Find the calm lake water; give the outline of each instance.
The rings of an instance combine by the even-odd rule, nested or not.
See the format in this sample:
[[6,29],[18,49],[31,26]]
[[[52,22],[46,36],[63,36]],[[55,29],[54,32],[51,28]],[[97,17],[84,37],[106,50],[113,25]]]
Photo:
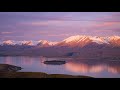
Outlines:
[[[61,74],[78,75],[85,75],[94,77],[103,78],[120,78],[120,62],[118,59],[117,61],[109,60],[110,61],[103,60],[85,59],[81,59],[65,58],[50,58],[38,57],[34,57],[18,56],[14,57],[8,56],[6,57],[0,57],[0,63],[3,64],[9,64],[13,65],[20,66],[23,68],[21,71],[18,72],[44,72],[50,74]],[[55,59],[59,60],[63,59],[66,60],[67,63],[63,65],[46,65],[42,62],[45,60],[57,60]]]

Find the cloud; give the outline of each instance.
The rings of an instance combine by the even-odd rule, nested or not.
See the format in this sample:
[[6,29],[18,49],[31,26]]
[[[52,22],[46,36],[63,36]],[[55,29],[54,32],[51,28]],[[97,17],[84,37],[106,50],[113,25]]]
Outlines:
[[47,35],[50,33],[46,31],[41,31],[36,34]]
[[[104,33],[109,34],[111,35],[112,33],[117,34],[117,33],[120,34],[120,13],[114,12],[109,13],[109,12],[104,13],[104,12],[99,13],[95,12],[90,13],[90,12],[85,13],[81,12],[83,13],[66,12],[68,13],[62,12],[56,13],[52,12],[32,13],[34,12],[27,13],[21,12],[23,13],[7,13],[1,14],[0,12],[0,35],[3,35],[0,37],[5,37],[16,39],[16,40],[21,38],[21,40],[24,39],[33,39],[35,40],[43,38],[52,39],[54,40],[67,37],[73,35],[79,34],[92,35],[104,35]],[[18,36],[24,36],[23,38]],[[74,34],[75,33],[77,34]]]
[[46,20],[44,21],[33,21],[25,22],[21,22],[20,21],[19,26],[41,26],[39,27],[43,26],[47,26],[45,27],[50,26],[55,26],[53,27],[58,26],[71,26],[73,24],[77,24],[81,22],[75,22],[77,21],[72,22],[74,21],[71,21],[67,20],[69,21],[65,20]]
[[116,13],[108,13],[107,15],[103,15],[95,19],[98,21],[107,22],[120,22],[120,13],[118,12],[114,12]]
[[120,22],[101,22],[103,23],[96,24],[95,27],[106,27],[115,25],[120,24]]
[[94,32],[103,32],[101,33],[106,32],[113,32],[113,30],[97,30],[95,31],[94,29]]
[[19,27],[20,25],[23,26],[45,26],[49,25],[45,22],[39,21],[41,22],[34,21],[32,22],[23,22],[19,23]]
[[23,36],[3,36],[6,37],[15,37],[13,38],[20,37],[25,37]]
[[120,25],[120,13],[116,13],[118,12],[114,13],[108,13],[99,17],[96,18],[96,22],[93,23],[92,27],[95,28],[100,28],[102,31],[103,28],[107,28],[112,29],[114,26],[114,28],[118,28]]
[[32,26],[37,27],[35,26],[39,27],[43,27],[54,26],[62,26],[66,23],[64,22],[60,20],[61,21],[57,20],[49,20],[47,21],[33,21],[25,22],[21,22],[17,25],[19,26],[23,26],[21,27],[25,26],[30,27]]
[[46,36],[56,37],[60,37],[69,36],[72,34],[50,34]]
[[10,34],[14,32],[12,32],[1,32],[1,34]]

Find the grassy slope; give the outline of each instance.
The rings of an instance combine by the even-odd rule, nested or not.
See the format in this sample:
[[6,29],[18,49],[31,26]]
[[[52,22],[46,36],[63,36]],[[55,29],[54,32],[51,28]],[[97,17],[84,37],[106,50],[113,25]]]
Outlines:
[[40,72],[0,72],[0,78],[92,78],[88,76],[74,76],[70,75],[58,74],[48,74]]

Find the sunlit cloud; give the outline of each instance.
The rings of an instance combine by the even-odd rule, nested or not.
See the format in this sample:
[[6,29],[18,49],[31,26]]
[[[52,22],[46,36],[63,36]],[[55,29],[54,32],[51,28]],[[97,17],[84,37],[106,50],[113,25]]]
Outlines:
[[71,35],[69,34],[48,34],[50,35],[46,35],[49,36],[58,37],[69,36]]
[[113,35],[120,35],[120,13],[118,12],[18,12],[20,13],[14,12],[15,13],[10,12],[2,13],[1,11],[0,16],[0,37],[5,38],[13,39],[18,40],[22,39],[29,40],[29,39],[38,40],[42,39],[53,40],[58,41],[56,40],[61,40],[64,38],[74,35],[96,35],[100,36]]
[[95,27],[106,27],[115,25],[120,24],[120,22],[102,22],[104,23],[96,24]]
[[63,25],[64,23],[64,22],[57,20],[49,20],[47,21],[38,21],[26,22],[20,23],[20,25],[27,26],[31,26],[29,25],[36,26],[45,26],[58,25]]
[[6,37],[25,37],[23,36],[3,36]]
[[120,22],[120,13],[118,12],[114,12],[116,13],[110,13],[109,15],[109,13],[106,15],[101,16],[98,18],[95,19],[100,21],[107,22]]
[[46,31],[41,31],[36,34],[44,35],[48,35],[50,33]]
[[1,32],[1,34],[10,34],[14,32],[12,32]]

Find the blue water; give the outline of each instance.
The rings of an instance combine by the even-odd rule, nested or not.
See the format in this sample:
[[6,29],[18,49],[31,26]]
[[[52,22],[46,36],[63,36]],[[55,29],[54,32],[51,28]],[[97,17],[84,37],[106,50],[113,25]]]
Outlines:
[[[108,60],[110,61],[97,60],[81,59],[77,58],[79,59],[67,58],[53,58],[37,57],[20,56],[13,57],[11,56],[6,56],[8,57],[0,57],[0,63],[3,64],[9,64],[19,66],[21,66],[23,69],[18,72],[44,72],[50,74],[61,74],[78,75],[84,75],[100,78],[120,78],[120,62],[119,60],[117,61]],[[65,60],[67,63],[63,65],[47,65],[43,63],[43,61],[48,60],[61,60],[61,59]]]

